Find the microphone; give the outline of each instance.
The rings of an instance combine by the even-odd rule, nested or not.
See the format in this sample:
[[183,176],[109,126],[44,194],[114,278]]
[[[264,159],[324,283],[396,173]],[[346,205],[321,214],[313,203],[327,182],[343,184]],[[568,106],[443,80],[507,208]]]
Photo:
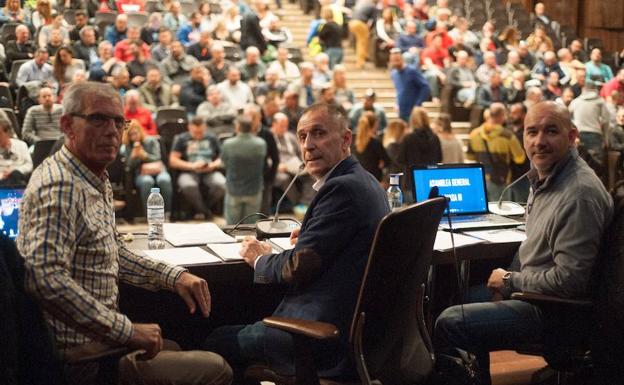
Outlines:
[[495,214],[502,215],[522,215],[525,213],[525,209],[519,204],[515,202],[509,201],[504,201],[503,203],[503,198],[506,192],[512,187],[527,177],[531,170],[529,170],[523,174],[511,183],[504,188],[497,202],[498,203],[490,202],[488,205],[490,211]]
[[282,202],[298,178],[303,172],[305,168],[305,163],[301,163],[299,170],[295,175],[278,201],[273,219],[267,219],[256,221],[256,234],[258,239],[264,239],[276,237],[289,237],[292,231],[299,226],[299,222],[291,219],[279,219],[279,212]]
[[439,187],[437,186],[433,186],[430,190],[429,194],[428,195],[428,199],[432,199],[440,196],[439,193]]

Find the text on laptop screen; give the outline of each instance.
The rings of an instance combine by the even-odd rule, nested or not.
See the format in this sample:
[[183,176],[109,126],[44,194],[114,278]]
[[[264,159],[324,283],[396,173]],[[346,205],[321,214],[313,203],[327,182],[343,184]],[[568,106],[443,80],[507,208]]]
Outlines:
[[17,235],[18,231],[19,209],[24,190],[23,188],[0,188],[0,230],[13,240]]
[[439,194],[450,199],[449,205],[451,214],[482,214],[487,212],[487,198],[486,198],[482,168],[478,167],[442,167],[438,168],[433,168],[413,169],[414,190],[416,193],[416,202],[427,200],[432,187],[437,186],[439,190]]

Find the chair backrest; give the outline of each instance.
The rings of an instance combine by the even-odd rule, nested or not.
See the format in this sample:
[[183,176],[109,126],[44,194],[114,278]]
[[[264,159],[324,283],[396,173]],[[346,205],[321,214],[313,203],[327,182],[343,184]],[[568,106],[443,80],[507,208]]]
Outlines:
[[155,122],[158,126],[165,124],[173,122],[183,124],[185,124],[187,120],[187,114],[185,108],[181,107],[159,107],[156,113]]
[[197,6],[195,3],[191,2],[180,2],[180,9],[183,14],[186,15],[190,16],[191,13],[197,10]]
[[24,271],[23,260],[18,251],[14,242],[5,235],[0,233],[0,301],[0,355],[2,362],[0,366],[0,375],[4,383],[13,384],[63,384],[62,363],[57,355],[52,337],[39,307],[35,301],[26,293],[24,285]]
[[57,141],[55,140],[40,140],[34,144],[33,155],[32,153],[33,168],[35,168],[43,162],[47,157],[51,155],[52,149]]
[[173,141],[175,136],[181,133],[186,132],[186,125],[181,123],[171,122],[167,122],[162,125],[158,126],[159,134],[162,139],[162,143],[164,144],[167,154],[171,152]]
[[19,23],[5,23],[0,29],[0,38],[3,42],[7,42],[10,40],[14,40],[16,39],[16,35],[15,33],[16,27],[20,25]]
[[21,59],[19,60],[15,60],[12,62],[9,82],[11,86],[17,88],[16,81],[19,69],[22,65],[28,61],[28,59]]
[[365,363],[355,362],[361,378],[364,366],[373,379],[392,384],[418,383],[428,376],[433,367],[432,348],[424,322],[422,301],[423,285],[427,277],[438,227],[445,205],[445,199],[440,197],[412,205],[402,210],[391,213],[382,220],[377,228],[356,306],[350,334],[351,343],[354,347],[356,362],[361,353]]
[[14,103],[11,91],[8,85],[0,85],[0,105],[1,107],[12,108],[14,107]]
[[3,107],[2,109],[7,115],[12,124],[12,127],[14,132],[18,138],[21,138],[21,127],[18,122],[17,116],[12,108]]
[[148,14],[144,12],[136,12],[134,13],[129,13],[127,14],[128,18],[128,26],[133,26],[142,27],[147,23],[148,19]]

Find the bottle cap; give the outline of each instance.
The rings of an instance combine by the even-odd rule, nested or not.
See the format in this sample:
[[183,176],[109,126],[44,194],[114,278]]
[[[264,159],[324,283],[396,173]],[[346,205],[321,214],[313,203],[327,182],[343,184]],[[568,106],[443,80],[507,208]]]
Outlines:
[[156,187],[152,187],[150,191],[152,193],[160,193],[160,188]]
[[390,174],[390,185],[399,185],[400,175],[403,175],[401,174]]

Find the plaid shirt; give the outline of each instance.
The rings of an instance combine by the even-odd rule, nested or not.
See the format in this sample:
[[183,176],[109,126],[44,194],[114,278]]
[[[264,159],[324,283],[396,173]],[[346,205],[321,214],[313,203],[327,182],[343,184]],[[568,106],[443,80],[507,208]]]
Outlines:
[[58,347],[62,349],[87,342],[92,339],[115,344],[126,344],[133,331],[132,322],[124,315],[118,312],[118,280],[152,290],[163,288],[172,289],[176,280],[184,269],[139,256],[126,248],[116,235],[112,190],[107,177],[99,178],[74,156],[67,148],[63,148],[47,159],[34,171],[22,201],[17,246],[25,261],[27,289],[42,303],[47,320],[53,328]]

